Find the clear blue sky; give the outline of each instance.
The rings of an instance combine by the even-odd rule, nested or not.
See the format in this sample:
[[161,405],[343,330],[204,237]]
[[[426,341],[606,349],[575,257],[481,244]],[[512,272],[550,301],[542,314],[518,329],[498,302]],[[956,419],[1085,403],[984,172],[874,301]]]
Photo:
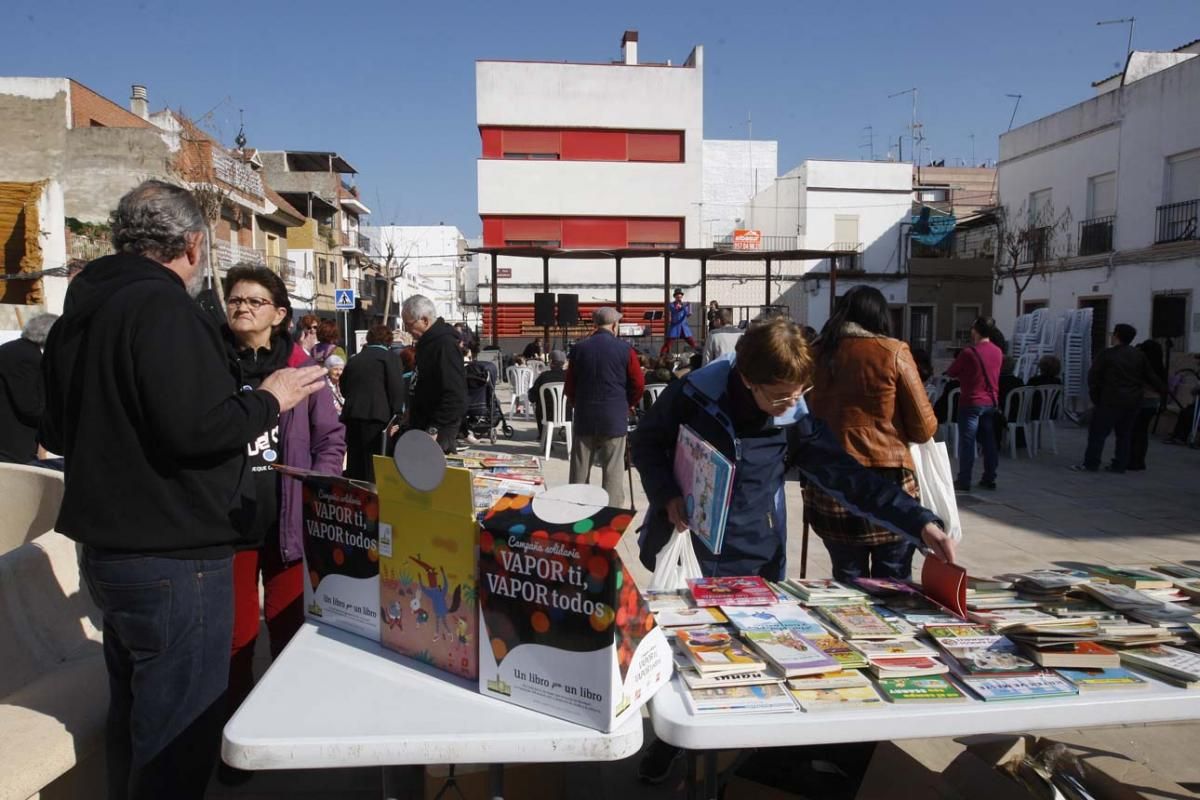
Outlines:
[[680,63],[696,43],[706,50],[705,138],[744,138],[749,113],[755,138],[778,139],[781,172],[810,157],[865,158],[866,126],[874,126],[877,155],[907,129],[911,99],[886,96],[914,86],[920,89],[919,113],[933,158],[970,159],[973,132],[976,162],[997,157],[997,136],[1007,128],[1014,101],[1006,93],[1022,93],[1017,125],[1092,96],[1091,82],[1117,71],[1125,55],[1127,25],[1096,27],[1097,20],[1136,16],[1135,49],[1171,49],[1200,36],[1199,0],[1054,0],[936,4],[873,0],[716,3],[702,0],[578,2],[353,0],[349,2],[239,2],[7,0],[5,48],[0,49],[0,75],[70,76],[125,105],[133,82],[148,85],[152,111],[168,105],[200,118],[211,111],[208,128],[229,144],[237,131],[240,107],[251,146],[270,149],[336,150],[356,166],[374,224],[455,224],[473,236],[479,229],[475,193],[475,160],[480,152],[474,105],[474,60],[488,58],[587,61],[616,59],[623,29],[639,29],[641,59]]

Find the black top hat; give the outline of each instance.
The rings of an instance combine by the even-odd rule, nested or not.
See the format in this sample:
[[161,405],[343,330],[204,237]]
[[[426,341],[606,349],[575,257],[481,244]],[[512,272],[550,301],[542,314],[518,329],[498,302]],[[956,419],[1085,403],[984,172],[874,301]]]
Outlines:
[[684,295],[684,291],[680,288],[676,288],[673,293],[673,296],[679,296]]

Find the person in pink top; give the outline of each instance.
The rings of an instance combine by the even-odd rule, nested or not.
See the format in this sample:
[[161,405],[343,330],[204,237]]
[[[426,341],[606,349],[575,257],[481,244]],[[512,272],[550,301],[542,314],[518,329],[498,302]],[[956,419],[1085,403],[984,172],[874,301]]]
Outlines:
[[973,322],[970,332],[973,344],[962,351],[945,373],[960,382],[960,399],[958,413],[959,441],[959,473],[954,486],[959,491],[970,491],[977,440],[982,449],[984,464],[979,487],[995,490],[998,461],[998,447],[994,427],[998,401],[999,374],[1004,353],[991,339],[997,338],[994,321],[980,316]]

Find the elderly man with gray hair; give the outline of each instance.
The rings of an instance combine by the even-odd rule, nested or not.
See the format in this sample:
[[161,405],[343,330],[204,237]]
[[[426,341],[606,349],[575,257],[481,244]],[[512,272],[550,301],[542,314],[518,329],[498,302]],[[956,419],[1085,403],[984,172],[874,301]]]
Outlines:
[[20,338],[0,346],[0,462],[27,464],[38,457],[37,431],[44,408],[44,394],[41,373],[42,350],[50,330],[59,316],[52,314],[40,314],[30,318],[25,324]]
[[591,466],[600,466],[602,473],[602,485],[608,494],[611,506],[625,507],[626,500],[622,474],[624,470],[626,440],[630,410],[640,399],[644,390],[644,377],[635,351],[631,345],[617,337],[617,328],[621,315],[614,307],[601,307],[593,313],[594,332],[575,346],[566,375],[564,391],[574,410],[572,447],[570,461],[570,482],[589,483]]
[[149,180],[124,195],[110,221],[115,254],[91,262],[68,286],[62,318],[53,326],[44,350],[46,409],[41,426],[45,446],[65,458],[65,490],[55,529],[82,543],[81,571],[102,617],[110,700],[107,722],[108,797],[202,798],[218,754],[233,634],[232,552],[247,543],[256,514],[254,486],[247,468],[246,445],[279,422],[279,416],[325,385],[322,366],[276,370],[254,390],[237,379],[216,325],[193,299],[202,286],[207,246],[206,222],[194,197],[186,188]]
[[444,453],[455,452],[458,432],[467,409],[467,385],[465,368],[457,334],[438,314],[434,305],[426,296],[414,295],[404,301],[400,312],[404,329],[416,340],[415,355],[415,368],[410,385],[407,427],[424,431],[437,440]]

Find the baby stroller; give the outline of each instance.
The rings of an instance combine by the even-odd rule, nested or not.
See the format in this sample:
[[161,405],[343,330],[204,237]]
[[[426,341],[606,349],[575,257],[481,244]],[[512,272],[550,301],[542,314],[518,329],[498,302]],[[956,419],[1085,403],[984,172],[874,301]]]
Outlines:
[[466,365],[467,394],[467,409],[462,425],[462,435],[469,433],[479,437],[487,436],[493,445],[496,441],[496,426],[500,426],[504,436],[509,439],[513,438],[514,432],[507,420],[496,397],[494,380],[491,372],[485,364],[473,362]]

